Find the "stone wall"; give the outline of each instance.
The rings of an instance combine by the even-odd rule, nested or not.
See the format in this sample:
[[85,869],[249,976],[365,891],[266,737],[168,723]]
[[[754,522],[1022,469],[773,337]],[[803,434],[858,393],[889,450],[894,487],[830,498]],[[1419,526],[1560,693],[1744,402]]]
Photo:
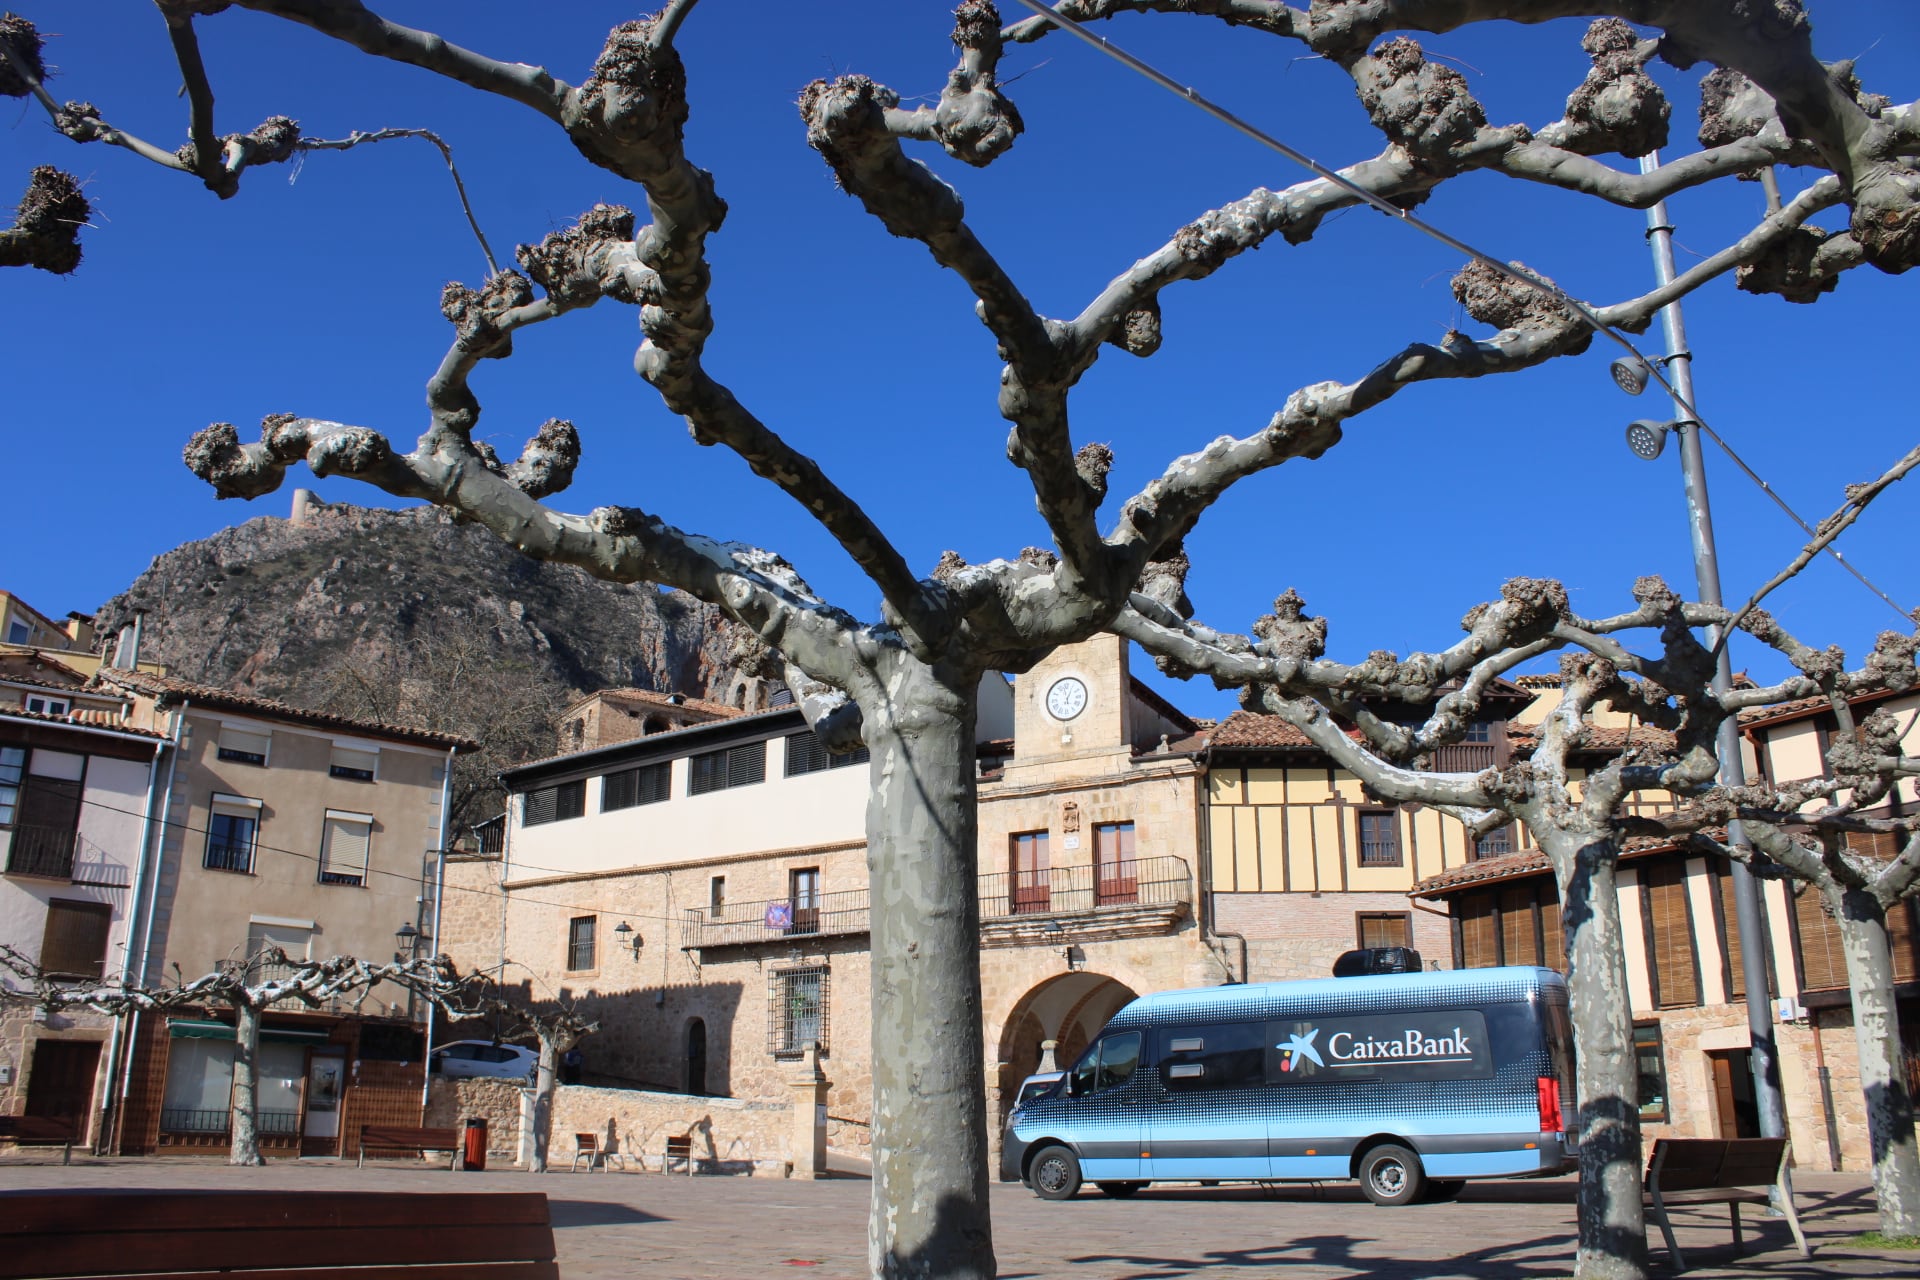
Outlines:
[[490,1162],[516,1162],[519,1157],[523,1091],[517,1082],[501,1079],[448,1079],[436,1076],[431,1081],[423,1126],[464,1128],[466,1119],[481,1117],[487,1120],[487,1149]]
[[1250,982],[1285,981],[1330,977],[1334,959],[1359,945],[1357,916],[1362,913],[1409,913],[1413,944],[1428,967],[1453,968],[1450,919],[1411,907],[1406,894],[1328,891],[1279,893],[1214,893],[1217,929],[1247,938]]

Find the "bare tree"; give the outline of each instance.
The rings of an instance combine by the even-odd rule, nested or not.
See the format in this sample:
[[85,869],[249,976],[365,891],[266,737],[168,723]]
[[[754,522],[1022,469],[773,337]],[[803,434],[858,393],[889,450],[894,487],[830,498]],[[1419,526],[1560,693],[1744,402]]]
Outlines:
[[235,1018],[235,1049],[231,1103],[229,1165],[254,1166],[266,1163],[259,1149],[257,1071],[262,1013],[288,1001],[313,1010],[350,997],[356,1010],[374,988],[390,981],[439,1001],[454,997],[462,986],[446,959],[374,964],[340,955],[324,960],[291,960],[279,948],[267,948],[249,957],[224,963],[216,972],[169,987],[142,987],[120,982],[76,982],[46,974],[37,964],[9,945],[0,944],[0,967],[25,984],[16,987],[11,979],[0,978],[0,998],[52,1010],[86,1008],[120,1017],[133,1010],[162,1011],[218,1005],[231,1009]]
[[534,1037],[540,1047],[534,1089],[533,1141],[529,1172],[546,1172],[551,1142],[552,1107],[560,1058],[584,1037],[598,1031],[600,1023],[582,1016],[572,1003],[563,1000],[543,1008],[501,994],[484,974],[469,976],[463,989],[444,989],[434,1001],[451,1022],[484,1017],[495,1019],[497,1037],[511,1038]]
[[[238,0],[243,7],[305,25],[371,55],[412,65],[523,106],[552,122],[584,157],[644,194],[649,223],[611,201],[515,254],[520,265],[440,296],[456,337],[427,383],[429,423],[410,453],[373,428],[284,413],[267,417],[255,442],[220,422],[194,436],[185,461],[224,497],[270,493],[294,463],[456,509],[527,553],[617,580],[672,584],[719,605],[758,638],[830,749],[870,746],[875,1172],[869,1255],[876,1276],[992,1276],[978,966],[973,746],[977,682],[987,670],[1025,670],[1050,650],[1107,627],[1140,581],[1176,578],[1185,533],[1238,480],[1332,448],[1348,421],[1419,382],[1514,372],[1588,348],[1595,325],[1639,330],[1663,304],[1733,270],[1747,289],[1810,299],[1862,261],[1897,272],[1915,261],[1920,111],[1890,107],[1816,61],[1798,2],[1590,0],[1351,0],[1299,10],[1271,0],[1069,0],[1062,9],[1085,19],[1160,8],[1290,40],[1344,69],[1387,144],[1378,155],[1279,192],[1261,189],[1196,219],[1120,273],[1072,319],[1043,316],[968,225],[960,196],[907,153],[923,143],[976,167],[1005,154],[1025,126],[997,76],[1005,44],[1046,35],[1042,18],[1003,30],[991,3],[964,0],[952,34],[960,53],[936,105],[907,110],[895,92],[859,74],[808,85],[799,101],[808,141],[889,233],[918,241],[968,288],[1005,364],[998,391],[1011,461],[1028,475],[1055,547],[970,566],[951,553],[922,577],[849,494],[703,366],[712,325],[706,243],[726,214],[716,180],[686,155],[687,76],[673,44],[696,0],[617,27],[580,85],[384,19],[354,0]],[[1402,346],[1355,381],[1304,384],[1268,422],[1180,457],[1130,499],[1109,499],[1110,449],[1073,443],[1069,394],[1108,346],[1145,358],[1161,346],[1160,295],[1275,239],[1309,242],[1328,215],[1364,201],[1403,211],[1447,182],[1484,171],[1630,207],[1778,162],[1827,171],[1781,208],[1655,294],[1578,308],[1536,276],[1476,259],[1453,282],[1466,313],[1497,332]],[[541,501],[567,487],[581,454],[573,424],[550,420],[511,464],[473,438],[482,408],[470,380],[483,361],[510,356],[515,334],[605,299],[637,306],[644,338],[634,366],[701,444],[725,446],[812,514],[879,589],[879,616],[864,622],[816,595],[793,566],[768,551],[685,532],[633,505],[571,515]],[[1461,77],[1394,32],[1578,15],[1600,16],[1585,39],[1595,67],[1556,122],[1493,126]],[[1665,144],[1670,106],[1642,68],[1654,56],[1681,65],[1709,61],[1702,150],[1643,175],[1595,160]],[[1582,1238],[1585,1274],[1637,1271],[1643,1246],[1600,1221]],[[211,94],[182,57],[194,109],[194,170],[214,186]],[[225,5],[162,0],[175,52],[188,48],[195,18]],[[1851,228],[1828,236],[1805,225],[1814,213],[1846,203]],[[1587,821],[1573,814],[1556,839],[1573,858]],[[1644,36],[1622,16],[1661,27]]]

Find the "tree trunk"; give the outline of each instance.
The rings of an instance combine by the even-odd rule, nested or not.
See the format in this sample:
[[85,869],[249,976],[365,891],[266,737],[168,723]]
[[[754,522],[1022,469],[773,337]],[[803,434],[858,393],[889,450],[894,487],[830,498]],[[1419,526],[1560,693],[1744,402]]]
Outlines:
[[903,659],[878,707],[863,702],[864,736],[871,753],[871,788],[867,820],[871,908],[873,1132],[873,1181],[869,1231],[870,1271],[877,1280],[990,1280],[996,1273],[989,1218],[977,889],[975,742],[978,676]]
[[1577,1280],[1642,1280],[1648,1270],[1642,1195],[1642,1151],[1631,1009],[1616,885],[1617,850],[1609,841],[1560,838],[1562,849],[1543,841],[1553,857],[1560,891],[1567,950],[1570,1009],[1576,1045],[1579,1163]]
[[1881,1234],[1896,1237],[1920,1237],[1920,1154],[1916,1150],[1914,1102],[1907,1086],[1897,1011],[1892,992],[1894,977],[1884,908],[1873,894],[1856,888],[1828,895],[1841,929],[1851,995],[1861,1084],[1864,1093]]
[[543,1035],[539,1040],[539,1056],[535,1079],[531,1153],[529,1171],[535,1173],[546,1173],[550,1143],[552,1115],[558,1057],[561,1051],[554,1040]]
[[257,1166],[266,1163],[259,1150],[257,1119],[258,1113],[257,1068],[260,1019],[260,1010],[248,1004],[235,1004],[236,1028],[230,1122],[230,1147],[229,1164],[236,1166]]

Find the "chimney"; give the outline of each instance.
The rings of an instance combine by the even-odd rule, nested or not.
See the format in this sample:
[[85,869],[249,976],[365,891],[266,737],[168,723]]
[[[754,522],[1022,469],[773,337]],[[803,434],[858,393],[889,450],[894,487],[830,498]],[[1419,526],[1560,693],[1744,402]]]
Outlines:
[[142,624],[145,610],[136,609],[131,621],[122,624],[116,642],[111,667],[128,670],[137,669],[141,639]]
[[65,631],[70,641],[69,648],[78,651],[86,652],[92,650],[95,633],[95,620],[93,616],[75,612],[69,612],[66,618]]

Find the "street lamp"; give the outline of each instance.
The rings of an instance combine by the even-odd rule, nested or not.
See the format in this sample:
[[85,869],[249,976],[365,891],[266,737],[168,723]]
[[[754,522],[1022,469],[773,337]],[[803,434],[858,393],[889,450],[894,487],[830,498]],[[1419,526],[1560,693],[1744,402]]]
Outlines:
[[1610,367],[1611,376],[1620,389],[1629,395],[1637,396],[1644,391],[1651,377],[1651,369],[1647,362],[1637,357],[1627,357],[1613,361]]
[[1626,437],[1629,447],[1636,456],[1649,461],[1657,459],[1663,451],[1668,433],[1681,423],[1663,423],[1648,419],[1641,419],[1631,422],[1626,430]]
[[622,920],[613,931],[621,945],[629,947],[635,960],[638,960],[643,944],[643,937],[626,922]]
[[395,935],[398,951],[395,956],[395,963],[404,963],[416,957],[423,937],[411,922],[403,922],[402,926],[397,930]]

